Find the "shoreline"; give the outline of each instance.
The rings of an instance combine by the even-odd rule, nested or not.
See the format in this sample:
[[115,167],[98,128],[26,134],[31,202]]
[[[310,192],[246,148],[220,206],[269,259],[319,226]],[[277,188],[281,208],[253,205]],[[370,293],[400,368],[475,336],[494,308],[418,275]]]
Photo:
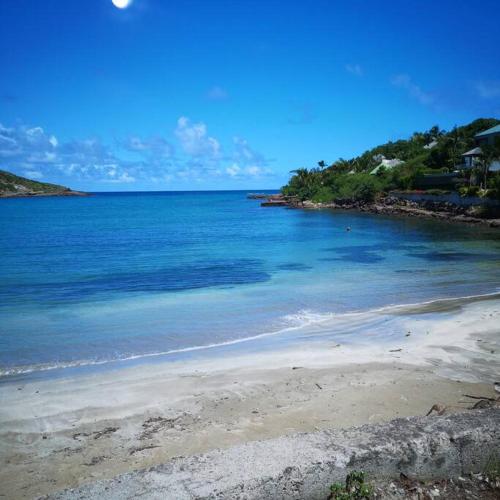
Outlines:
[[[492,228],[500,228],[500,218],[484,218],[473,216],[451,204],[437,202],[423,203],[395,198],[390,195],[375,202],[353,202],[347,201],[323,203],[317,203],[307,200],[301,202],[295,198],[279,195],[265,196],[266,200],[260,203],[262,207],[283,207],[314,210],[328,209],[335,210],[355,211],[382,215],[425,218],[452,222],[483,225]],[[260,199],[253,195],[251,199]]]
[[90,193],[83,192],[77,191],[67,191],[69,192],[64,192],[46,193],[42,192],[22,193],[11,193],[13,194],[0,193],[0,198],[27,198],[48,197],[58,197],[75,196],[79,196],[83,197],[86,196],[90,196]]
[[29,498],[166,462],[174,457],[192,455],[247,442],[303,432],[382,422],[401,416],[425,415],[434,404],[442,404],[450,414],[470,407],[476,402],[462,395],[496,397],[492,384],[500,370],[500,300],[496,297],[465,303],[455,302],[441,308],[431,304],[414,315],[403,307],[393,313],[401,323],[400,334],[378,343],[369,330],[360,343],[339,345],[331,341],[304,342],[283,350],[237,356],[136,366],[118,371],[62,379],[21,382],[0,386],[1,409],[0,414],[0,492],[10,498]]
[[[268,331],[247,337],[238,338],[211,344],[193,345],[167,351],[137,354],[122,358],[97,360],[80,360],[61,362],[57,364],[21,365],[0,369],[0,385],[24,383],[40,380],[50,380],[53,373],[59,375],[53,378],[63,378],[95,374],[91,371],[102,367],[104,374],[107,368],[114,372],[126,369],[152,361],[163,363],[175,363],[179,361],[175,356],[192,353],[214,352],[213,356],[217,357],[225,354],[216,352],[227,348],[236,347],[241,344],[262,342],[271,337],[284,337],[288,334],[297,331],[318,327],[322,325],[357,317],[373,318],[380,314],[391,316],[445,312],[456,310],[463,306],[479,302],[500,299],[500,290],[487,293],[457,297],[441,297],[413,303],[392,304],[363,310],[355,310],[338,313],[320,313],[315,320],[308,321],[301,325],[291,326],[273,331]],[[80,375],[73,371],[83,371]]]
[[362,213],[367,213],[392,216],[414,217],[439,220],[448,222],[481,225],[493,228],[500,228],[500,219],[490,219],[474,217],[461,214],[455,215],[449,212],[433,210],[417,207],[401,205],[388,205],[381,203],[377,203],[348,207],[342,205],[328,204],[308,204],[303,209],[328,209],[351,210],[356,210]]

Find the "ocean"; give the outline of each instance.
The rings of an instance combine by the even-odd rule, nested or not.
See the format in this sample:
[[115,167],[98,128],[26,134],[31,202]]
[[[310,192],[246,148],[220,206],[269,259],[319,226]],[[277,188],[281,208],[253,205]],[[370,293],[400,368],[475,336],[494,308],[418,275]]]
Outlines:
[[[114,368],[130,363],[191,359],[204,356],[273,348],[292,342],[308,342],[327,337],[353,343],[366,322],[351,319],[396,305],[423,303],[439,299],[495,294],[500,290],[500,231],[493,229],[432,220],[380,216],[349,211],[313,211],[260,207],[260,201],[247,199],[245,191],[210,192],[98,193],[88,197],[52,197],[0,199],[0,380],[24,377],[59,375],[84,370]],[[390,324],[383,324],[370,317],[374,343],[392,334]]]

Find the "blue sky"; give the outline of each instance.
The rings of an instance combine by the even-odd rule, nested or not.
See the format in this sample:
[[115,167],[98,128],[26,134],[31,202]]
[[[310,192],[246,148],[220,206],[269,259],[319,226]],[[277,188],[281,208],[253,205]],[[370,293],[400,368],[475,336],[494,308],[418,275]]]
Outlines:
[[447,129],[481,117],[500,117],[500,64],[498,33],[500,4],[497,0],[459,1],[369,1],[187,0],[134,0],[127,9],[117,9],[110,0],[1,0],[0,13],[0,168],[24,175],[87,190],[255,189],[280,187],[294,168],[351,157],[387,140],[403,138],[437,124]]

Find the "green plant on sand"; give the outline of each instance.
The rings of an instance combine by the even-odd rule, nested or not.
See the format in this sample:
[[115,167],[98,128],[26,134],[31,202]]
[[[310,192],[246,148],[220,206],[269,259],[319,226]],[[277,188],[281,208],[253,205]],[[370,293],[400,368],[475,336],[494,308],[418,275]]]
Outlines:
[[353,471],[346,476],[345,484],[339,483],[335,483],[330,487],[331,493],[328,500],[355,500],[368,499],[372,498],[373,492],[373,487],[370,485],[365,483],[365,476],[364,472],[358,471]]
[[499,480],[500,478],[500,453],[492,453],[489,458],[484,470],[485,475],[492,481]]

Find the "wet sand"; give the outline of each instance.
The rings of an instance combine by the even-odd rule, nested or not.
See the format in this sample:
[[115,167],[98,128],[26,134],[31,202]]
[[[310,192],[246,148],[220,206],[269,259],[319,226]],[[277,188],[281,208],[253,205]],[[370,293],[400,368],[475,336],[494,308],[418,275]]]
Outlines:
[[143,365],[116,371],[63,379],[10,383],[0,386],[0,495],[6,498],[29,498],[163,462],[175,456],[186,456],[249,441],[275,437],[296,432],[380,422],[400,416],[423,415],[436,403],[444,405],[447,413],[466,410],[476,402],[463,394],[496,397],[493,384],[500,372],[500,300],[492,298],[439,308],[431,314],[423,309],[403,318],[400,334],[385,342],[364,342],[353,345],[339,345],[330,341],[306,344],[275,352],[174,363]]

